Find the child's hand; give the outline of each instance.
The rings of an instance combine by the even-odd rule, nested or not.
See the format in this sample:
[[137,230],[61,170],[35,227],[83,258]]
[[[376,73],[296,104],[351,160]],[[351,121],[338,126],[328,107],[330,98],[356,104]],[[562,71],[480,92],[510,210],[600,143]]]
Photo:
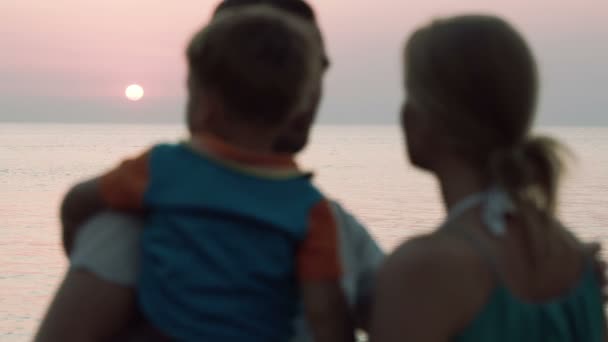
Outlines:
[[131,211],[143,209],[143,196],[148,183],[150,150],[135,158],[126,160],[114,169],[100,177],[80,183],[69,190],[62,203],[61,210],[61,217],[64,251],[69,255],[78,228],[95,215],[106,209],[124,210]]
[[99,180],[96,178],[78,184],[71,188],[66,195],[63,200],[60,211],[60,216],[62,227],[62,237],[64,250],[67,256],[70,254],[77,232],[78,228],[94,215],[105,208],[99,189]]

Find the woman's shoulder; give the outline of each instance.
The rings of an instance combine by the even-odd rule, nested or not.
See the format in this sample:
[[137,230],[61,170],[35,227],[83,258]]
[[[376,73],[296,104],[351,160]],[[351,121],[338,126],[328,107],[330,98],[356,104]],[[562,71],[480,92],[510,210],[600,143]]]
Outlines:
[[380,292],[383,286],[406,292],[408,296],[415,297],[437,315],[442,316],[445,321],[455,332],[459,331],[469,323],[481,310],[494,289],[495,284],[491,271],[486,263],[466,240],[441,232],[436,232],[431,234],[423,235],[412,238],[400,245],[387,259],[380,272],[378,284]]
[[437,231],[432,233],[413,237],[399,245],[389,257],[387,263],[406,269],[422,267],[430,267],[438,277],[448,277],[455,272],[462,274],[463,272],[472,274],[481,272],[482,273],[487,273],[487,266],[483,263],[478,252],[472,248],[470,242],[452,234],[448,234],[441,231]]

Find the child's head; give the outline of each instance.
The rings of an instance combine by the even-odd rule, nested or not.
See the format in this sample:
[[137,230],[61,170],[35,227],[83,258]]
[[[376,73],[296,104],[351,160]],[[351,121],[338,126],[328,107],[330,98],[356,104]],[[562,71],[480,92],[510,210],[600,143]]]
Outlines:
[[555,151],[556,144],[550,140],[530,137],[530,128],[535,116],[538,88],[537,67],[531,51],[522,36],[503,20],[490,16],[462,16],[437,21],[415,32],[408,42],[404,53],[407,100],[403,112],[403,118],[411,161],[421,167],[435,171],[449,160],[457,158],[477,168],[488,182],[500,185],[515,194],[535,188],[542,195],[542,202],[549,207],[553,206],[560,163]]
[[187,50],[189,71],[188,86],[189,91],[188,124],[192,133],[207,132],[229,135],[231,127],[246,127],[252,130],[277,131],[289,121],[291,115],[309,102],[319,84],[322,69],[321,48],[312,24],[283,11],[262,5],[254,5],[224,10],[216,15],[208,26],[194,36]]
[[[324,47],[324,41],[316,20],[316,16],[312,7],[305,0],[224,0],[219,3],[214,12],[214,16],[220,14],[224,11],[240,7],[264,4],[282,10],[300,18],[313,25],[315,30],[318,41],[321,47],[321,54],[320,56],[325,72],[329,67],[330,62]],[[295,153],[299,152],[307,145],[309,136],[310,129],[315,120],[322,94],[322,85],[321,83],[309,106],[302,109],[280,136],[275,143],[274,150],[280,153]]]

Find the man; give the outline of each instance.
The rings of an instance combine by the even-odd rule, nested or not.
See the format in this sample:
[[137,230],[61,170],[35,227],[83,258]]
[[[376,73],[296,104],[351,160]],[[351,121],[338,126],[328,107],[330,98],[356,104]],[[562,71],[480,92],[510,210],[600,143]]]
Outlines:
[[[114,338],[117,332],[124,332],[132,338],[137,337],[147,340],[151,339],[147,325],[132,325],[137,316],[128,314],[136,311],[134,287],[138,268],[139,235],[142,222],[135,218],[113,213],[105,213],[93,219],[81,229],[71,254],[71,267],[40,329],[38,340],[89,340],[94,337]],[[369,293],[373,273],[383,258],[383,254],[378,246],[363,227],[337,204],[333,202],[332,209],[340,228],[341,254],[344,270],[343,286],[353,308],[365,313],[364,297]],[[310,128],[315,116],[321,95],[320,91],[307,109],[303,111],[288,129],[289,133],[274,147],[277,152],[295,153],[303,149],[307,142]],[[230,7],[262,3],[277,7],[315,23],[314,11],[302,0],[226,0],[218,6],[216,13]],[[309,340],[305,323],[301,318],[297,323],[296,340]],[[75,232],[67,231],[65,237],[66,250],[70,250]],[[124,313],[124,318],[111,320],[103,318],[118,313]],[[323,56],[325,67],[329,64],[326,56]],[[73,324],[73,317],[78,317],[78,324]],[[121,322],[118,326],[109,322]],[[364,314],[360,314],[361,319],[365,320]]]

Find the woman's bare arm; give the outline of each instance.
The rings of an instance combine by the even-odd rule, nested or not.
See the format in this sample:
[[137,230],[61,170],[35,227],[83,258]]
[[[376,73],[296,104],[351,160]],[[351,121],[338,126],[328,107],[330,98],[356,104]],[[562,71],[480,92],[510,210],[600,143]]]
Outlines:
[[476,312],[484,303],[484,293],[488,280],[487,274],[477,273],[478,261],[475,255],[459,250],[458,244],[441,242],[441,238],[431,237],[421,237],[409,241],[390,256],[379,271],[374,296],[370,334],[370,340],[378,342],[408,341],[447,342],[473,318]]

